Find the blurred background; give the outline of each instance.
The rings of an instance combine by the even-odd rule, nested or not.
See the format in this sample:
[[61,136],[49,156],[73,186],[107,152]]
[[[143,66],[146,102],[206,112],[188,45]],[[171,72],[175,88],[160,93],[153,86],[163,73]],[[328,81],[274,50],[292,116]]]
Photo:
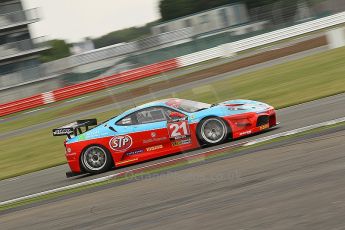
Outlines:
[[[22,162],[20,172],[65,163],[60,144],[46,133],[52,128],[83,118],[96,118],[101,122],[134,106],[160,98],[178,97],[212,104],[235,98],[242,98],[263,101],[279,109],[292,105],[340,93],[345,91],[343,62],[345,41],[345,0],[162,0],[99,0],[0,0],[0,144],[5,147],[3,158],[9,160],[0,167],[8,169],[6,176],[16,171],[10,166]],[[25,152],[38,166],[26,163],[22,158],[12,161],[12,156],[21,156]],[[30,143],[27,147],[23,140],[31,140],[33,135],[39,140],[35,152]]]
[[[71,3],[64,1],[55,1],[15,0],[0,0],[0,103],[5,103],[47,92],[78,83],[110,76],[130,70],[212,48],[269,32],[329,16],[345,10],[345,0],[293,0],[289,1],[275,0],[220,0],[206,1],[180,0],[142,1],[141,5],[150,4],[150,15],[145,19],[160,18],[141,26],[145,21],[141,16],[134,13],[128,12],[128,17],[138,19],[139,25],[108,32],[100,36],[91,33],[87,37],[67,36],[62,38],[51,35],[36,37],[37,34],[41,35],[44,30],[40,30],[40,23],[62,34],[67,26],[49,24],[51,8],[45,6],[49,4],[56,8],[56,12],[63,19],[65,10],[72,7]],[[97,21],[95,16],[84,11],[84,16],[94,21],[88,28],[96,31],[97,23],[101,28],[103,24],[109,25],[118,23],[126,18],[117,17],[115,12],[110,21]],[[74,8],[75,12],[93,8],[93,1],[74,1],[73,7],[79,6],[79,10]],[[142,6],[133,1],[128,6],[139,11]],[[110,7],[105,4],[109,2],[104,0],[104,5],[108,8],[114,7],[114,13],[118,7],[113,3]],[[74,24],[74,34],[78,34],[78,25]],[[71,19],[70,24],[77,23]],[[35,5],[39,8],[29,8]],[[103,5],[102,1],[96,3]],[[40,4],[45,7],[40,8]]]

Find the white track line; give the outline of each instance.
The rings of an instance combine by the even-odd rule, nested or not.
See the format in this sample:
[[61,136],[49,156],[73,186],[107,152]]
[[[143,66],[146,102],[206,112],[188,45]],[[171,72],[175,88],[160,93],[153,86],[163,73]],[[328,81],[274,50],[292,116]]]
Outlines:
[[343,122],[345,122],[345,117],[341,118],[340,118],[329,121],[316,124],[300,128],[285,132],[269,136],[257,139],[252,141],[248,141],[244,146],[248,146],[263,142],[281,137],[288,136],[311,130],[314,129],[326,126],[328,126]]
[[68,103],[76,101],[90,97],[91,96],[84,96],[82,97],[81,97],[69,100],[64,103]]
[[110,180],[115,178],[118,176],[125,174],[130,174],[138,170],[149,168],[160,165],[166,164],[170,162],[191,158],[205,154],[210,152],[217,151],[228,148],[242,146],[250,146],[259,143],[278,138],[300,133],[303,132],[322,127],[333,125],[338,123],[345,122],[345,117],[336,119],[304,127],[281,133],[272,135],[254,140],[252,141],[248,141],[228,146],[225,146],[214,149],[207,150],[206,152],[198,153],[192,155],[184,156],[176,158],[162,162],[156,163],[141,167],[117,173],[99,178],[62,187],[41,192],[21,197],[1,202],[0,201],[0,206],[11,204],[17,202],[23,201],[28,199],[50,194],[80,187],[93,184]]
[[28,114],[39,111],[46,109],[44,108],[40,108],[38,109],[33,110],[26,112],[22,113],[24,114]]

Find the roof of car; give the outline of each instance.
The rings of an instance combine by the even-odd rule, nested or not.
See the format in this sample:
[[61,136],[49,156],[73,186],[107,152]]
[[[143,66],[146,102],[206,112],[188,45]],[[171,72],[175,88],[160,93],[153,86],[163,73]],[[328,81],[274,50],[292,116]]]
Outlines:
[[174,98],[170,98],[166,99],[158,100],[143,104],[139,106],[137,106],[126,111],[121,115],[126,115],[141,109],[146,108],[153,106],[167,106],[167,104],[166,103],[170,101],[176,100],[180,100],[182,99]]
[[163,105],[167,105],[167,102],[172,101],[181,100],[183,99],[175,98],[166,98],[168,99],[163,99],[150,102],[136,107],[134,108],[144,108],[152,106]]

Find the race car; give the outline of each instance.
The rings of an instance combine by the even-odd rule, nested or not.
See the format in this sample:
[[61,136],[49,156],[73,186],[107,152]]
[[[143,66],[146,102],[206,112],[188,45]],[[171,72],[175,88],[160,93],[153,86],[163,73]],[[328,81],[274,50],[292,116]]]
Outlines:
[[97,126],[97,119],[80,120],[53,130],[53,136],[67,135],[65,142],[66,156],[71,172],[66,173],[67,177],[86,173],[95,174],[107,171],[114,167],[120,167],[168,155],[208,146],[216,145],[266,130],[277,125],[275,108],[264,103],[250,100],[232,100],[216,104],[210,104],[174,98],[151,102],[131,109]]

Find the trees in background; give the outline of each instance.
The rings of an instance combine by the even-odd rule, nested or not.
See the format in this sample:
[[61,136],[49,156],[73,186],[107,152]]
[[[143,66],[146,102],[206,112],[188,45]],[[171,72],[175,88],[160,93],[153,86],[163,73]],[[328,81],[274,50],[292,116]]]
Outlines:
[[[244,1],[249,9],[250,9],[266,5],[272,4],[279,1],[283,1],[281,0],[244,0]],[[290,1],[286,1],[284,2],[288,2]]]
[[[291,0],[287,1],[283,0],[161,0],[159,4],[159,8],[161,15],[162,21],[166,21],[174,19],[195,13],[196,13],[216,7],[224,5],[238,2],[242,2],[246,4],[249,10],[250,9],[278,2],[283,3],[283,5],[291,6],[296,4],[299,0]],[[320,1],[322,0],[304,0],[307,2],[311,2]]]
[[[127,42],[139,39],[146,36],[150,36],[150,29],[156,22],[152,22],[140,27],[134,27],[116,31],[107,34],[98,38],[92,39],[93,43],[94,41],[95,48],[99,48],[108,46],[120,43]],[[64,40],[56,39],[54,40],[47,41],[47,45],[48,45],[52,48],[43,52],[40,57],[40,62],[48,62],[67,57],[71,55],[70,48],[74,44],[67,44]]]
[[50,49],[43,52],[40,57],[40,61],[44,62],[48,62],[67,57],[71,55],[69,47],[71,47],[63,40],[56,39],[54,40],[47,41],[47,44],[51,47]]
[[171,20],[173,19],[195,13],[205,10],[223,5],[234,3],[240,1],[238,0],[211,0],[213,1],[207,0],[161,0],[159,4],[159,8],[161,15],[162,19],[160,20],[165,21]]
[[[133,27],[112,32],[100,37],[93,39],[96,48],[104,47],[120,43],[133,41],[150,35],[150,28],[160,22],[170,20],[188,15],[220,6],[240,2],[245,2],[249,10],[250,9],[274,3],[279,4],[279,7],[288,9],[286,13],[283,9],[279,12],[283,17],[288,18],[283,14],[291,14],[291,6],[295,6],[300,0],[288,0],[290,1],[282,0],[160,0],[159,7],[161,15],[161,20],[149,23],[141,27]],[[46,62],[66,57],[70,55],[70,51],[69,49],[71,45],[62,40],[50,40],[48,43],[52,48],[44,52],[41,56],[41,61]],[[313,4],[324,0],[303,0],[306,2]]]
[[140,27],[135,27],[127,28],[125,29],[112,32],[98,38],[93,39],[94,45],[95,43],[95,48],[99,48],[115,44],[136,40],[150,35],[150,29],[156,22],[152,22]]

